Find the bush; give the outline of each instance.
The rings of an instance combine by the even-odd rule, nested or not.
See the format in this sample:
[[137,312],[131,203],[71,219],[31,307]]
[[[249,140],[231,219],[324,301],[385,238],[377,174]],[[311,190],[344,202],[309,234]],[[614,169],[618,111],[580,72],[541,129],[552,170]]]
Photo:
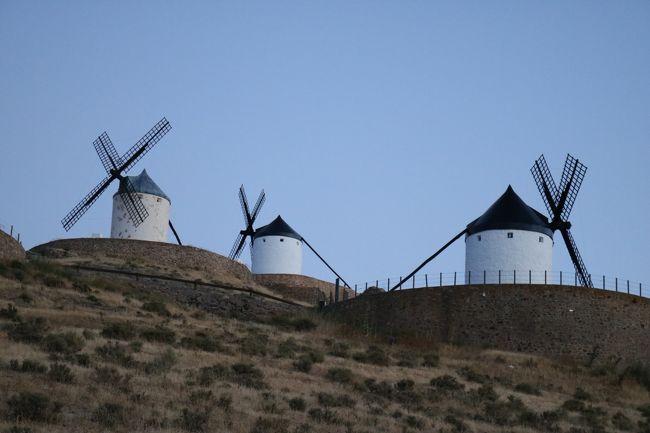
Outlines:
[[92,415],[91,420],[100,424],[106,427],[113,427],[124,423],[126,418],[125,414],[125,410],[122,405],[113,403],[106,403],[96,408]]
[[209,386],[213,384],[216,379],[222,379],[228,376],[228,369],[224,366],[220,364],[216,364],[208,367],[203,367],[199,369],[198,376],[198,381],[199,385],[204,386]]
[[476,391],[479,400],[484,401],[494,401],[498,400],[499,396],[495,391],[492,385],[486,384],[482,384]]
[[150,342],[159,342],[168,344],[172,344],[175,342],[176,334],[173,330],[165,327],[160,326],[153,328],[148,328],[140,332],[140,337]]
[[16,307],[10,303],[9,303],[7,307],[8,308],[4,308],[0,309],[0,318],[4,319],[15,320],[18,318],[18,311]]
[[10,360],[9,366],[11,370],[24,373],[44,373],[47,371],[47,367],[43,364],[37,361],[27,359],[22,361],[22,366],[19,360]]
[[580,412],[584,411],[586,406],[585,405],[583,401],[574,399],[569,399],[563,403],[562,408],[568,411],[579,412]]
[[461,420],[452,415],[447,415],[444,419],[444,421],[452,426],[454,432],[465,432],[469,431],[468,426]]
[[31,318],[26,321],[8,325],[6,329],[10,339],[17,342],[28,343],[39,343],[43,339],[48,328],[47,323],[44,318]]
[[338,357],[343,358],[347,358],[350,356],[349,351],[349,347],[346,343],[342,342],[332,342],[330,349],[328,353],[329,355]]
[[388,356],[380,347],[376,346],[370,346],[365,352],[361,352],[353,354],[353,359],[359,362],[367,363],[376,365],[385,366],[389,365],[390,361]]
[[82,350],[85,344],[84,340],[76,334],[71,332],[65,332],[67,333],[55,334],[49,334],[44,338],[42,344],[45,351],[52,353],[73,354]]
[[591,395],[583,389],[579,387],[577,387],[575,392],[573,396],[575,399],[580,400],[591,400]]
[[413,389],[414,385],[415,384],[413,380],[409,379],[402,379],[395,384],[395,388],[399,391],[409,391]]
[[378,382],[374,379],[369,378],[364,381],[364,385],[367,391],[370,393],[389,399],[392,397],[394,388],[389,382],[385,381]]
[[306,403],[304,399],[300,398],[293,398],[289,400],[289,406],[291,410],[297,411],[304,412],[306,408]]
[[326,378],[331,381],[341,383],[350,383],[353,379],[353,375],[352,371],[346,368],[330,368],[326,374]]
[[127,346],[109,342],[103,346],[100,346],[95,349],[96,354],[104,361],[117,364],[125,367],[132,368],[137,366],[137,363],[127,349]]
[[543,394],[542,393],[540,389],[535,386],[531,384],[525,383],[518,383],[514,388],[515,391],[522,393],[539,396]]
[[250,433],[287,433],[288,431],[289,421],[285,419],[281,418],[258,418],[255,423]]
[[162,353],[151,361],[144,365],[144,369],[145,373],[150,374],[161,374],[169,371],[174,366],[177,361],[176,355],[172,349],[169,348]]
[[318,401],[320,405],[327,407],[351,407],[355,406],[356,402],[350,397],[348,395],[342,394],[336,396],[328,393],[321,392],[317,394]]
[[465,385],[459,382],[455,377],[448,375],[444,375],[431,379],[430,385],[438,390],[443,391],[457,391],[465,389]]
[[51,404],[49,398],[42,394],[26,392],[21,392],[20,394],[12,396],[7,402],[8,410],[8,418],[13,421],[48,421],[58,414],[60,407],[57,403]]
[[72,383],[74,380],[74,375],[69,367],[64,364],[56,363],[51,365],[48,373],[48,377],[53,380],[60,383]]
[[127,322],[120,322],[116,323],[113,323],[105,327],[102,331],[101,335],[106,338],[112,339],[125,340],[130,340],[135,337],[136,333],[135,327],[131,323]]
[[308,411],[308,416],[315,421],[320,423],[337,424],[338,420],[336,413],[328,409],[314,408]]
[[286,329],[300,332],[314,330],[317,326],[315,322],[308,318],[304,317],[293,318],[286,315],[277,315],[271,318],[271,324]]
[[142,310],[149,312],[155,313],[161,316],[170,318],[171,314],[164,303],[157,301],[152,301],[150,302],[146,302],[141,306]]
[[251,356],[265,356],[267,353],[268,336],[264,335],[250,335],[240,341],[240,351],[244,354]]
[[206,408],[202,410],[192,410],[184,407],[179,418],[179,423],[184,430],[191,432],[202,432],[206,431],[206,427],[209,421],[211,411]]
[[612,425],[616,428],[620,430],[627,431],[633,430],[634,424],[629,418],[622,413],[623,412],[617,411],[612,417]]
[[489,381],[489,377],[485,375],[479,373],[467,366],[465,366],[458,370],[457,372],[461,377],[470,382],[478,383],[479,384],[483,384]]
[[635,381],[640,385],[644,387],[650,392],[650,367],[639,363],[640,364],[635,364],[628,367],[622,372],[621,378],[628,378]]
[[123,378],[119,371],[116,368],[108,366],[110,367],[96,367],[92,378],[96,382],[104,384],[117,384],[121,382]]
[[196,350],[200,350],[208,352],[223,351],[223,348],[220,342],[216,337],[212,336],[198,330],[193,337],[186,337],[182,338],[180,343],[182,347],[189,349]]
[[439,355],[436,353],[428,353],[423,356],[423,360],[422,365],[424,367],[428,367],[433,368],[438,366],[439,364]]
[[309,355],[305,354],[304,354],[299,357],[299,359],[294,362],[293,363],[293,367],[298,371],[304,372],[305,373],[309,373],[311,370],[313,364],[313,360],[312,359]]
[[263,389],[267,387],[263,380],[263,372],[251,364],[238,363],[231,366],[232,374],[232,379],[234,382],[243,386],[255,389]]
[[425,426],[425,424],[423,420],[419,418],[412,415],[408,415],[404,420],[408,426],[419,430],[423,429]]

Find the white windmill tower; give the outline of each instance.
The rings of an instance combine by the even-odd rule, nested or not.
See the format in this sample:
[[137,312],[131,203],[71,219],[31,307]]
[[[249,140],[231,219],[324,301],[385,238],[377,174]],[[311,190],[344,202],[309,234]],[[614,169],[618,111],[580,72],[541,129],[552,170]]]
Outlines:
[[503,195],[490,206],[486,212],[467,226],[465,241],[465,282],[510,283],[517,281],[521,282],[544,283],[545,273],[550,273],[552,269],[553,230],[545,216],[529,206],[509,186]]
[[258,228],[253,236],[251,254],[252,272],[255,274],[301,274],[302,270],[302,237],[293,229],[279,216],[268,225]]
[[[131,186],[124,180],[121,181],[118,191],[113,195],[113,205],[111,229],[111,238],[117,238],[163,242],[167,242],[167,229],[169,225],[169,219],[171,203],[170,199],[151,178],[144,169],[138,176],[126,176]],[[133,198],[133,194],[137,195],[148,215],[141,223],[135,224],[128,210]]]

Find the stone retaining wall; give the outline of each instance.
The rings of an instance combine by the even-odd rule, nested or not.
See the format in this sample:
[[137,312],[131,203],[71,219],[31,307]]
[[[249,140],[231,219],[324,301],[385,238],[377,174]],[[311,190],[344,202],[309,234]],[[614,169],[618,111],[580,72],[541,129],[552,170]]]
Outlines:
[[[333,299],[335,295],[335,284],[325,281],[303,275],[287,274],[254,274],[253,277],[255,281],[286,297],[310,303],[315,306],[320,301],[330,301],[330,292]],[[340,295],[341,299],[348,299],[354,297],[354,291],[349,289],[345,289],[341,284],[340,289]]]
[[371,295],[361,295],[354,299],[327,307],[325,313],[367,331],[396,336],[413,337],[423,340],[531,353],[554,357],[567,357],[583,362],[607,363],[622,366],[637,362],[650,364],[650,300],[636,296],[594,289],[566,286],[524,285],[477,285],[414,289]]
[[21,244],[8,234],[1,230],[0,231],[0,260],[24,260],[26,256],[25,250],[23,248]]

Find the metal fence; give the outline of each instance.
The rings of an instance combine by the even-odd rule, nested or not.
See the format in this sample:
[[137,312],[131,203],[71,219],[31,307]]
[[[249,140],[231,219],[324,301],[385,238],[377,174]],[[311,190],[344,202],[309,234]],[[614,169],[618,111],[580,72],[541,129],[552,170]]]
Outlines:
[[[580,286],[578,274],[574,272],[560,271],[538,271],[502,270],[504,271],[460,272],[445,272],[418,274],[403,282],[401,277],[395,277],[371,280],[363,283],[354,284],[355,294],[359,294],[371,287],[376,287],[387,291],[402,281],[401,287],[397,290],[462,285],[470,284],[474,285],[487,284],[535,284]],[[650,284],[640,282],[613,276],[597,275],[590,274],[594,288],[650,298]]]
[[1,221],[0,222],[0,230],[1,230],[9,235],[18,241],[18,242],[22,244],[20,238],[20,233],[19,233],[15,230],[13,225],[9,224],[6,224]]

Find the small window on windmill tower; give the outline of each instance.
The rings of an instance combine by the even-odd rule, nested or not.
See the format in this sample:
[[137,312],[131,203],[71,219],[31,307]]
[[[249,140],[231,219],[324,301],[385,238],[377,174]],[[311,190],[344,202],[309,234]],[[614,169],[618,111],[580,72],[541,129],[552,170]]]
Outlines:
[[280,242],[284,242],[284,239],[282,238],[281,237]]
[[542,238],[540,235],[539,240],[539,242],[542,243],[544,242],[543,236]]
[[507,238],[513,238],[513,232],[508,232],[507,234]]
[[478,241],[481,241],[482,237],[481,239],[481,235],[478,235],[477,237]]

